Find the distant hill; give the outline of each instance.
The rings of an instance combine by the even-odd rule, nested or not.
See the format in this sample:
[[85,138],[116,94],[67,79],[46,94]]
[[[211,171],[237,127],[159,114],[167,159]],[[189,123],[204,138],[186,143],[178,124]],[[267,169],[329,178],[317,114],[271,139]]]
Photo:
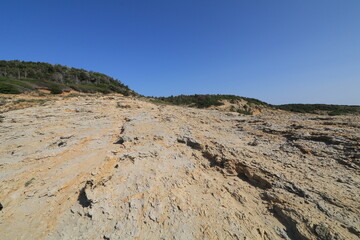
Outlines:
[[137,95],[133,90],[119,81],[106,75],[101,73],[74,68],[56,64],[57,65],[39,62],[28,62],[15,60],[13,61],[0,61],[0,93],[4,93],[15,94],[43,89],[48,90],[52,93],[57,94],[67,91],[73,90],[88,93],[96,93],[94,92],[109,93],[113,92],[127,95]]
[[271,105],[257,99],[237,96],[233,95],[200,95],[196,94],[194,95],[184,95],[165,97],[156,97],[151,99],[156,102],[165,103],[177,105],[185,105],[191,107],[204,108],[208,108],[227,111],[237,112],[241,114],[249,115],[259,113],[263,109],[267,108],[271,108]]
[[[65,92],[76,91],[86,93],[120,93],[126,96],[130,95],[141,96],[119,81],[113,78],[101,73],[74,68],[56,64],[56,65],[41,62],[9,61],[0,60],[0,93],[11,94],[16,94],[34,91],[47,91],[54,94],[59,94]],[[333,115],[360,114],[360,106],[335,105],[321,104],[294,104],[272,105],[257,99],[231,95],[224,95],[196,94],[194,95],[182,95],[166,97],[148,97],[151,101],[161,103],[201,108],[217,109],[218,110],[236,112],[247,115],[252,115],[257,114],[266,110],[273,110],[277,109],[300,113],[309,113],[335,116]]]
[[355,115],[360,115],[360,106],[337,105],[321,104],[295,104],[273,105],[267,103],[257,99],[231,95],[200,95],[197,94],[193,95],[182,95],[166,97],[151,97],[152,101],[162,103],[177,105],[183,105],[191,107],[215,109],[219,110],[235,112],[246,115],[252,115],[257,114],[266,110],[274,110],[278,109],[298,113],[305,113],[327,115],[333,116],[338,115],[346,115],[350,114]]
[[340,105],[320,104],[283,104],[285,105],[281,105],[275,106],[279,109],[294,112],[301,113],[322,114],[326,114],[332,116],[338,115],[355,114],[360,114],[360,106],[348,105]]

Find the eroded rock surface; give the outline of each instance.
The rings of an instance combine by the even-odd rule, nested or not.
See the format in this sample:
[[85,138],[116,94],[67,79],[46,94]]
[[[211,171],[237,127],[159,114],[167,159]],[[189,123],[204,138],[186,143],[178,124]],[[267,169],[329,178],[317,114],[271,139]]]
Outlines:
[[342,239],[360,239],[360,174],[360,118],[355,116],[330,117],[273,112],[264,113],[256,116],[238,116],[238,114],[171,106],[160,106],[134,99],[116,96],[94,97],[84,96],[48,101],[43,105],[4,113],[0,127],[1,140],[0,149],[0,225],[1,239]]

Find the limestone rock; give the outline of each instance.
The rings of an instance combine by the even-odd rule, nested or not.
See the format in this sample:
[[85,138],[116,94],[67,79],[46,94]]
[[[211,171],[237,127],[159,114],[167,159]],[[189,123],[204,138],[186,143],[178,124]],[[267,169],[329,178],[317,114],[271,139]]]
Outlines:
[[[173,106],[159,106],[142,100],[114,95],[108,96],[91,95],[72,97],[52,97],[49,104],[29,106],[23,109],[7,110],[1,114],[0,173],[0,225],[1,239],[289,239],[359,239],[360,149],[360,116],[339,116],[326,118],[315,115],[289,113],[281,111],[265,111],[253,116],[243,116],[211,109],[197,109]],[[31,179],[37,179],[30,184],[25,184]],[[232,103],[240,107],[242,102]]]

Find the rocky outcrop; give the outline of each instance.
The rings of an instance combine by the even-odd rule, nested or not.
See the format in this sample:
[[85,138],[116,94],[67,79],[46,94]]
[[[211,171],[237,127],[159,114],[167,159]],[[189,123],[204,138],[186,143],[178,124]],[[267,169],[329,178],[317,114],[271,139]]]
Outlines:
[[0,128],[2,139],[0,146],[0,230],[3,239],[292,239],[358,239],[360,230],[359,222],[359,191],[360,118],[355,116],[321,118],[315,115],[293,114],[271,111],[255,116],[242,116],[232,113],[153,104],[119,96],[84,96],[49,100],[42,105],[3,113]]

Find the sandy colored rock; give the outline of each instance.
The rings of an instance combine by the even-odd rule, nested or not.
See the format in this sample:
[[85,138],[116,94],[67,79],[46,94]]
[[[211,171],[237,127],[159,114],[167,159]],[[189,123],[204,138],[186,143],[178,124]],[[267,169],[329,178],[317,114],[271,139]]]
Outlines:
[[116,96],[85,96],[56,98],[31,107],[8,111],[1,114],[0,132],[2,141],[0,145],[0,225],[1,239],[293,239],[360,239],[360,173],[360,116],[328,117],[313,115],[287,113],[282,111],[265,111],[255,116],[243,116],[233,113],[154,104],[139,100]]

